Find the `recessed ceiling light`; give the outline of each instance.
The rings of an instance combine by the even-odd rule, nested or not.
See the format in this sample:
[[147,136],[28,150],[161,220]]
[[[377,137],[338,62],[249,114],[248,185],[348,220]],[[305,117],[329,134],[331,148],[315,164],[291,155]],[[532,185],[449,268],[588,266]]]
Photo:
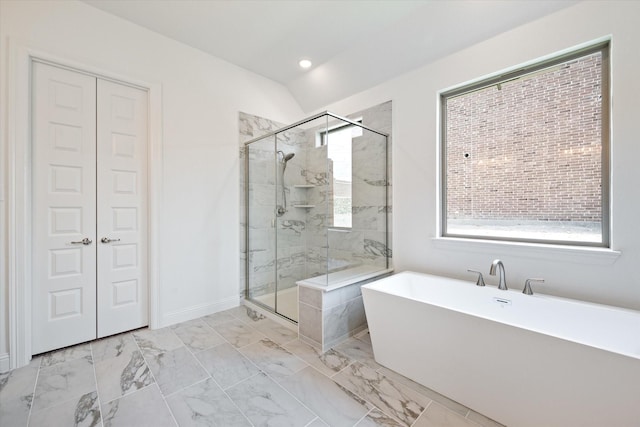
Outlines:
[[311,67],[312,66],[312,62],[308,59],[301,59],[299,62],[299,66],[304,69],[307,69]]

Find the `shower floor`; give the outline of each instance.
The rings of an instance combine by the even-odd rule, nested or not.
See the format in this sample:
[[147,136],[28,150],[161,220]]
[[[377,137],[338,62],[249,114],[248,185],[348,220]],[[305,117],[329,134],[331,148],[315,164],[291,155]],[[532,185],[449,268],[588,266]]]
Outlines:
[[[298,320],[298,285],[278,292],[277,305],[277,313],[285,316],[297,322]],[[251,298],[255,301],[272,308],[275,308],[276,296],[275,292]]]

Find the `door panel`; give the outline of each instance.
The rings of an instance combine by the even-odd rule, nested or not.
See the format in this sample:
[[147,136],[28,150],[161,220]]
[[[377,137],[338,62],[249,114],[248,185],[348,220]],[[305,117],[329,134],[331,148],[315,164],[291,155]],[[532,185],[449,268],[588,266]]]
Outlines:
[[[39,63],[33,63],[32,138],[33,161],[32,166],[33,199],[32,204],[33,239],[32,243],[33,285],[32,302],[33,318],[32,349],[34,354],[94,339],[96,332],[96,241],[95,231],[96,123],[95,113],[96,93],[95,78],[81,74]],[[80,243],[86,238],[87,244]]]
[[147,92],[130,87],[98,79],[97,130],[97,197],[98,215],[97,219],[98,243],[98,338],[148,325],[147,266],[147,201]]

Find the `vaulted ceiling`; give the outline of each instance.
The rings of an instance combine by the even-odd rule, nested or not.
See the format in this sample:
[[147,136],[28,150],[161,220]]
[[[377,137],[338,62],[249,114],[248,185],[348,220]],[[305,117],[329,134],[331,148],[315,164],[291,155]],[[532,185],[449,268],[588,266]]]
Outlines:
[[[384,81],[501,33],[576,3],[575,0],[187,0],[83,0],[88,4],[281,83],[287,87],[305,111],[310,111],[374,86]],[[299,69],[298,61],[302,58],[310,58],[314,65],[308,70]]]

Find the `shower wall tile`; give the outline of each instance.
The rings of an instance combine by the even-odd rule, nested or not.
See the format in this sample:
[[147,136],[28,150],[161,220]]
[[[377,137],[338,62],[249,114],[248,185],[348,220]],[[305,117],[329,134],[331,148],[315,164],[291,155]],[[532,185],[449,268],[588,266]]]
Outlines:
[[[296,281],[360,265],[372,265],[386,268],[387,257],[392,256],[391,239],[391,163],[392,141],[389,136],[387,150],[376,133],[364,131],[362,136],[353,140],[352,227],[349,233],[330,232],[326,229],[333,224],[332,163],[327,161],[327,146],[316,147],[316,128],[302,129],[297,128],[280,134],[269,143],[251,150],[252,177],[249,190],[252,204],[262,207],[257,212],[251,211],[250,275],[253,296],[274,292],[277,286],[279,290],[296,286]],[[300,334],[303,339],[317,343],[351,335],[365,325],[359,286],[331,292],[311,291],[307,288],[300,287]],[[363,124],[391,135],[392,129],[392,102],[387,102],[350,115],[351,119],[362,118]],[[280,128],[281,124],[240,112],[239,121],[241,148],[245,141]],[[274,149],[295,154],[287,164],[285,175],[285,191],[287,199],[287,213],[273,221],[276,204],[283,204],[280,177],[274,157]],[[246,254],[244,231],[245,200],[242,196],[240,217],[241,233],[241,296],[245,289],[244,262]],[[311,204],[314,208],[294,208],[293,204]],[[244,161],[241,161],[241,187],[243,191]],[[316,185],[310,188],[298,188],[296,184]],[[239,158],[244,159],[244,150]]]
[[299,303],[299,334],[305,337],[307,337],[318,343],[322,343],[322,328],[323,324],[322,317],[322,310],[303,303]]
[[[239,224],[240,230],[240,273],[239,294],[243,299],[246,285],[245,263],[246,259],[246,237],[245,233],[246,221],[246,209],[244,196],[245,168],[245,150],[244,143],[252,139],[271,132],[284,126],[283,124],[256,116],[240,112],[239,117],[239,156],[240,160],[239,167],[239,181],[241,198],[241,204]],[[251,195],[262,203],[268,203],[267,193],[273,196],[275,190],[276,176],[275,166],[273,162],[273,151],[261,150],[251,150],[250,160],[259,160],[256,172],[262,172],[258,174],[254,174],[250,177],[252,182]],[[252,217],[251,225],[255,225],[253,219],[258,219],[262,230],[266,230],[271,227],[272,209],[264,209],[269,213],[269,217]],[[266,293],[271,288],[276,289],[268,283],[263,283],[258,287]],[[275,252],[271,254],[271,259],[275,260]],[[263,185],[259,189],[254,185]]]
[[323,301],[322,298],[322,291],[320,290],[307,287],[303,286],[300,286],[299,291],[299,301],[312,307],[319,309],[321,309]]
[[323,349],[328,349],[363,330],[367,327],[366,319],[362,297],[358,297],[344,303],[323,311],[323,320],[324,324],[323,333]]

